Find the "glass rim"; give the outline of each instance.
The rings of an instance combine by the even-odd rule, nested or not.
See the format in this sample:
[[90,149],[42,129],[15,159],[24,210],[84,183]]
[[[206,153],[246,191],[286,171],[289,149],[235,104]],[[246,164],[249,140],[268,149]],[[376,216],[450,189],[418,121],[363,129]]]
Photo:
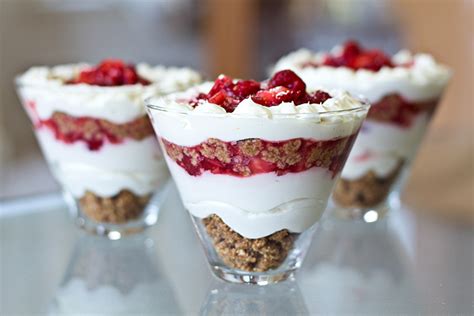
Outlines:
[[[187,116],[188,115],[204,117],[211,117],[254,118],[258,119],[267,118],[267,117],[248,113],[242,114],[236,114],[231,112],[221,113],[198,112],[181,110],[167,107],[162,105],[153,104],[149,101],[156,98],[156,96],[152,97],[149,97],[144,100],[146,108],[150,111],[158,111],[163,113],[176,114]],[[369,102],[363,100],[357,99],[360,103],[360,105],[350,109],[334,110],[316,113],[271,113],[271,118],[302,118],[340,116],[367,111],[370,109],[371,105]],[[162,96],[161,98],[166,98],[166,96]]]

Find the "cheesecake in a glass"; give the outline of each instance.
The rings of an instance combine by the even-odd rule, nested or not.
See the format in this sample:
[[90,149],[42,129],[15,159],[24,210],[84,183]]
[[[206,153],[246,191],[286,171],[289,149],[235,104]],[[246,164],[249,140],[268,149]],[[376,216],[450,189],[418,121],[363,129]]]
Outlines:
[[106,60],[98,65],[78,64],[61,65],[52,67],[33,67],[16,78],[18,94],[26,111],[32,122],[35,134],[52,173],[63,189],[64,195],[78,223],[89,231],[107,235],[112,233],[116,239],[120,234],[137,231],[156,222],[158,207],[155,193],[163,189],[169,177],[168,172],[142,101],[146,96],[181,91],[201,81],[198,73],[186,68],[168,68],[144,64],[132,65],[119,60]]
[[183,92],[148,99],[147,104],[150,117],[164,153],[165,159],[180,193],[183,204],[190,213],[212,269],[217,276],[232,282],[266,284],[285,280],[300,266],[311,240],[312,233],[326,207],[333,186],[343,167],[369,106],[341,91],[316,91],[308,93],[305,82],[292,71],[282,70],[267,81],[236,80],[222,74],[215,81],[203,84]]
[[274,72],[288,68],[293,70],[307,82],[309,90],[315,90],[323,87],[329,89],[343,89],[358,97],[364,98],[372,105],[335,189],[333,196],[337,212],[344,217],[363,217],[368,211],[374,211],[379,214],[370,213],[377,217],[383,216],[388,209],[388,198],[390,194],[393,208],[399,205],[399,196],[408,168],[413,160],[420,143],[451,75],[449,68],[439,63],[429,54],[416,54],[403,50],[392,56],[376,49],[367,49],[352,41],[348,41],[344,45],[338,46],[328,52],[314,52],[304,49],[294,52],[280,59],[274,67]]

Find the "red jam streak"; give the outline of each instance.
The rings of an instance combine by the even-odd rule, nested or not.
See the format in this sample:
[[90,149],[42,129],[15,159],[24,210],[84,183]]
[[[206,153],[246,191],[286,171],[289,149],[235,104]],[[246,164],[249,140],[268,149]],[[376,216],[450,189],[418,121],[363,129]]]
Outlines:
[[267,83],[262,83],[252,80],[239,80],[234,82],[232,78],[222,75],[216,79],[213,86],[207,94],[203,93],[199,94],[195,99],[191,100],[191,105],[194,106],[198,105],[200,100],[204,100],[214,104],[219,105],[228,112],[233,112],[239,103],[250,96],[254,102],[267,107],[276,106],[284,102],[293,102],[297,105],[305,103],[322,103],[332,97],[324,91],[317,91],[313,93],[307,93],[304,81],[291,70],[284,70],[276,73]]
[[138,118],[133,121],[123,124],[115,124],[105,120],[88,117],[73,117],[63,113],[55,112],[51,118],[44,120],[39,120],[36,125],[36,128],[46,128],[53,132],[56,139],[64,143],[71,144],[78,142],[82,142],[86,144],[88,149],[92,151],[97,151],[106,143],[118,144],[123,142],[127,138],[139,140],[153,134],[153,130],[149,122],[147,117]]
[[269,141],[258,139],[249,139],[227,142],[216,139],[209,139],[198,145],[190,147],[176,145],[165,139],[161,138],[165,150],[169,158],[174,161],[190,175],[198,176],[207,171],[213,174],[220,174],[241,177],[248,177],[253,175],[273,172],[280,176],[289,173],[298,173],[314,167],[327,168],[332,174],[333,178],[340,173],[349,154],[357,134],[332,140],[318,141],[310,139],[298,138],[282,141]]
[[423,112],[427,112],[431,115],[437,106],[438,100],[427,102],[420,102],[416,103],[407,101],[397,94],[389,95],[384,97],[379,101],[372,105],[368,113],[367,119],[382,122],[390,123],[402,128],[407,128],[411,127],[414,121],[419,114]]
[[141,84],[146,85],[151,83],[147,80],[140,77],[137,73],[134,65],[127,64],[121,60],[107,59],[102,62],[97,66],[84,70],[79,73],[78,77],[66,83],[69,84],[78,84],[82,83],[90,85],[103,86],[117,86]]
[[331,53],[327,53],[323,58],[322,63],[307,62],[301,65],[304,67],[316,67],[320,66],[341,67],[347,67],[354,70],[363,69],[374,71],[378,71],[383,67],[394,67],[389,56],[382,51],[377,49],[365,49],[360,44],[355,41],[348,41],[343,44],[341,51],[335,54]]

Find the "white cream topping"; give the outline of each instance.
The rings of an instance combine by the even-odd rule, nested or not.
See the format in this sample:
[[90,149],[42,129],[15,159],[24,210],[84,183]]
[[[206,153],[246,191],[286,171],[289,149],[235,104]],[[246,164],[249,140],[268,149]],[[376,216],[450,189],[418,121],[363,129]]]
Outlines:
[[378,177],[385,177],[395,170],[401,160],[408,164],[412,160],[421,141],[429,121],[429,113],[420,113],[409,127],[400,127],[396,125],[383,123],[375,121],[365,121],[347,161],[342,173],[341,178],[349,180],[356,180],[372,170]]
[[[232,113],[226,113],[222,107],[202,100],[194,109],[187,102],[200,93],[207,93],[213,83],[206,83],[183,92],[171,94],[167,96],[152,98],[146,101],[159,110],[149,109],[149,113],[156,131],[158,135],[178,145],[189,146],[196,145],[210,138],[217,138],[224,141],[232,141],[250,138],[258,138],[271,141],[278,141],[296,138],[317,138],[317,140],[325,140],[352,135],[359,127],[366,114],[366,110],[356,110],[367,107],[358,100],[353,98],[346,93],[338,91],[331,91],[333,98],[326,101],[322,104],[308,104],[296,105],[292,103],[283,103],[277,106],[267,107],[256,103],[250,98],[243,100]],[[344,111],[337,114],[331,111]]]
[[91,66],[84,64],[71,64],[52,67],[33,67],[17,78],[18,89],[21,98],[24,102],[29,101],[35,102],[38,116],[42,119],[47,119],[56,111],[63,112],[73,116],[86,116],[108,120],[114,123],[124,123],[145,115],[145,109],[143,105],[143,99],[152,95],[161,95],[185,89],[201,81],[200,74],[188,68],[166,68],[162,66],[153,67],[146,64],[138,64],[136,68],[139,75],[153,83],[146,86],[140,84],[111,87],[105,87],[82,84],[75,84],[69,85],[64,83],[78,76],[80,71]]
[[266,236],[283,229],[299,233],[304,231],[318,221],[326,207],[329,196],[335,181],[331,172],[323,168],[314,168],[298,173],[289,173],[279,177],[274,173],[261,174],[245,178],[214,174],[207,172],[197,177],[189,175],[186,171],[174,162],[167,158],[168,165],[179,190],[184,206],[193,215],[200,218],[204,218],[212,214],[217,214],[227,225],[246,238],[258,238]]
[[97,151],[90,151],[83,142],[77,142],[73,144],[66,144],[60,141],[56,140],[52,132],[46,129],[37,129],[35,131],[43,152],[56,178],[64,188],[74,196],[79,198],[87,191],[91,191],[98,195],[106,197],[115,195],[123,189],[127,189],[139,195],[151,194],[160,186],[165,184],[169,177],[164,161],[155,138],[150,136],[141,141],[137,141],[129,139],[120,144],[106,144]]
[[[314,53],[306,49],[300,49],[282,58],[277,62],[272,71],[276,72],[285,69],[290,69],[296,72],[305,82],[309,90],[316,90],[322,87],[328,89],[342,89],[356,96],[362,96],[368,99],[371,103],[379,101],[385,95],[397,93],[410,101],[429,101],[440,97],[451,75],[449,68],[436,62],[433,57],[427,54],[413,54],[404,49],[392,57],[392,61],[397,67],[384,67],[379,71],[375,72],[363,69],[355,70],[345,67],[330,67],[326,66],[312,67],[301,67],[307,62],[318,64],[322,61],[323,52]],[[410,63],[409,67],[403,66]]]

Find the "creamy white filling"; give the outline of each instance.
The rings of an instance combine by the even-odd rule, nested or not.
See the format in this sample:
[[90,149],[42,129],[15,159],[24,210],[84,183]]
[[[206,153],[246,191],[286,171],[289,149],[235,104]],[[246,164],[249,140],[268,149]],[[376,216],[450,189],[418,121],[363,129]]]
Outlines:
[[[363,69],[355,70],[345,67],[330,67],[326,66],[314,67],[302,67],[303,64],[308,62],[321,63],[322,52],[314,53],[305,49],[300,49],[280,59],[273,68],[273,73],[287,68],[295,71],[305,82],[309,90],[314,90],[322,88],[329,89],[342,89],[356,96],[362,96],[366,98],[372,103],[379,101],[384,96],[395,93],[399,94],[409,101],[421,102],[436,99],[441,95],[451,75],[449,68],[436,62],[432,56],[425,54],[412,54],[405,50],[400,52],[392,57],[392,62],[399,67],[383,67],[380,71],[376,72]],[[409,67],[401,66],[406,64],[413,64]]]
[[83,64],[74,64],[50,67],[33,67],[17,78],[18,92],[23,102],[32,101],[36,103],[36,115],[41,119],[47,119],[56,111],[63,112],[73,116],[86,116],[108,120],[114,123],[125,123],[142,116],[146,114],[142,99],[154,95],[161,95],[185,89],[201,81],[200,74],[188,68],[166,68],[162,66],[153,67],[146,64],[137,64],[137,73],[153,83],[146,86],[139,84],[114,87],[105,87],[82,84],[67,85],[65,82],[75,77],[82,70],[90,66]]
[[[181,146],[193,146],[205,141],[210,138],[215,138],[225,141],[233,141],[251,138],[257,138],[272,141],[280,141],[295,138],[309,138],[317,140],[327,140],[352,135],[359,127],[366,114],[366,110],[351,110],[357,108],[364,107],[361,102],[342,92],[336,91],[331,92],[334,97],[321,104],[309,104],[295,105],[291,103],[283,103],[277,106],[266,107],[256,103],[249,98],[242,101],[232,113],[228,113],[220,106],[204,101],[194,108],[186,103],[200,92],[208,92],[212,84],[206,83],[182,93],[177,93],[164,97],[148,99],[147,103],[158,108],[150,107],[148,111],[157,135]],[[331,111],[342,111],[337,113]]]
[[217,214],[229,226],[235,231],[247,238],[258,238],[266,236],[283,229],[298,233],[302,232],[310,227],[319,220],[326,207],[329,196],[335,181],[330,171],[323,168],[314,168],[298,173],[289,173],[279,177],[274,173],[261,174],[245,178],[217,174],[205,173],[199,176],[192,176],[174,162],[167,158],[167,162],[181,196],[184,205],[191,214],[200,218],[204,218],[212,214]]
[[139,195],[143,195],[151,193],[166,182],[169,176],[155,137],[151,136],[139,141],[128,139],[119,144],[104,144],[98,151],[90,151],[84,142],[69,144],[56,140],[52,132],[46,129],[37,129],[36,134],[44,154],[55,176],[62,186],[74,196],[79,197],[83,196],[86,191],[91,191],[98,195],[106,197],[115,195],[122,190],[127,189]]
[[388,176],[397,166],[401,159],[407,162],[411,161],[415,154],[424,134],[430,118],[428,113],[424,112],[417,115],[411,126],[405,128],[392,124],[370,120],[364,122],[348,159],[342,173],[341,178],[349,180],[355,180],[363,176],[370,171],[374,171],[377,176],[384,177]]

